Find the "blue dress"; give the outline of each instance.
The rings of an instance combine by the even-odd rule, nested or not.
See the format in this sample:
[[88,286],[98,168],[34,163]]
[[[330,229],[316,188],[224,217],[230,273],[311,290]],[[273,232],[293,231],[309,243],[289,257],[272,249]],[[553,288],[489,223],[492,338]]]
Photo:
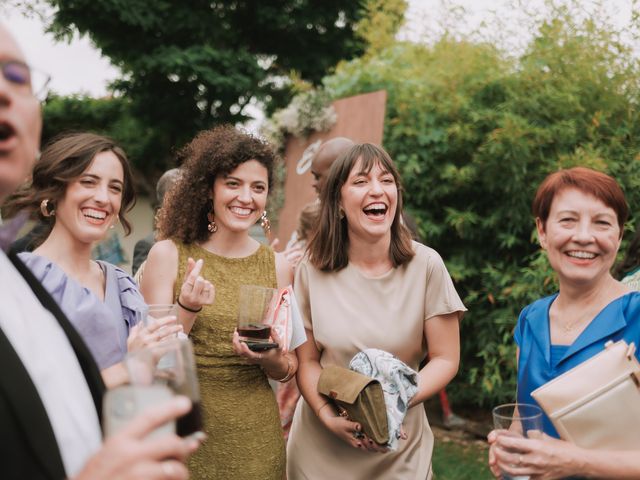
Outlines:
[[[520,349],[518,363],[518,403],[537,404],[531,396],[532,391],[602,351],[606,342],[610,340],[617,341],[623,339],[628,343],[634,342],[636,346],[640,346],[640,292],[632,292],[614,300],[604,307],[572,344],[568,346],[550,345],[549,309],[558,294],[543,298],[525,307],[520,314],[514,335],[515,340]],[[547,415],[543,415],[543,431],[549,435],[559,439],[558,434]],[[635,353],[640,360],[640,347]]]
[[57,265],[46,258],[29,252],[25,252],[18,255],[57,303],[84,340],[99,368],[103,369],[122,361],[127,351],[127,340],[130,328],[140,322],[147,309],[145,302],[132,278],[121,269],[107,262],[97,261],[105,274],[105,297],[103,302],[90,290],[71,278]]

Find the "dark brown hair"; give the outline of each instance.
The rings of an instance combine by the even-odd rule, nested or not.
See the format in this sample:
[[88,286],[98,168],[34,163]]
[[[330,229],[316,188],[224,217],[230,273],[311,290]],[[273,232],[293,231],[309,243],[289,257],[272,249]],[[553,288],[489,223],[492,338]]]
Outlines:
[[564,169],[551,173],[546,177],[538,188],[532,204],[532,211],[534,216],[540,219],[544,227],[548,218],[553,200],[560,192],[568,188],[575,188],[596,198],[615,211],[621,236],[624,230],[624,225],[628,217],[629,211],[623,191],[617,182],[607,174],[585,167],[575,167],[568,169]]
[[203,242],[209,237],[207,214],[212,209],[211,193],[214,182],[219,175],[227,175],[241,164],[250,160],[256,160],[267,169],[269,186],[271,185],[276,154],[268,143],[228,125],[224,125],[200,132],[178,155],[184,162],[181,168],[181,175],[167,193],[163,205],[158,214],[157,223],[160,238],[174,238],[184,243]]
[[123,172],[123,186],[121,207],[118,213],[120,221],[126,234],[131,233],[131,226],[126,217],[126,212],[130,211],[135,204],[135,193],[133,185],[131,169],[125,153],[114,141],[104,136],[92,133],[67,133],[54,138],[44,148],[40,158],[36,163],[33,170],[32,181],[10,197],[6,203],[5,216],[10,217],[25,209],[30,211],[31,217],[49,226],[38,240],[37,244],[41,243],[50,233],[55,221],[55,216],[44,217],[40,210],[40,204],[45,199],[49,201],[49,208],[55,209],[55,205],[65,196],[69,184],[80,177],[90,166],[97,154],[108,151],[112,152],[122,164]]
[[346,217],[342,217],[340,212],[341,190],[353,168],[358,164],[361,171],[369,172],[376,164],[392,175],[396,183],[398,195],[397,207],[391,227],[391,240],[389,254],[394,268],[409,262],[415,254],[412,245],[410,233],[401,220],[403,204],[401,183],[399,173],[393,161],[384,149],[373,144],[365,143],[355,145],[344,153],[334,162],[329,171],[326,183],[321,196],[321,205],[318,224],[310,240],[308,249],[310,262],[318,269],[329,272],[338,271],[346,267],[349,261],[348,256],[349,239],[347,221]]

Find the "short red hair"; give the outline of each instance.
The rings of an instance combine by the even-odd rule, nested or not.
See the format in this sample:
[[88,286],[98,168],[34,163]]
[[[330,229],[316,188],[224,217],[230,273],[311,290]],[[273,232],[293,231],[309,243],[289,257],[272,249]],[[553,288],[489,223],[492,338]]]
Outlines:
[[546,225],[552,203],[556,195],[568,188],[575,188],[585,193],[593,196],[615,211],[620,229],[621,235],[629,213],[629,209],[623,191],[617,182],[610,175],[585,167],[574,167],[569,169],[563,169],[548,175],[539,186],[532,204],[532,211],[534,216],[541,219],[543,225]]

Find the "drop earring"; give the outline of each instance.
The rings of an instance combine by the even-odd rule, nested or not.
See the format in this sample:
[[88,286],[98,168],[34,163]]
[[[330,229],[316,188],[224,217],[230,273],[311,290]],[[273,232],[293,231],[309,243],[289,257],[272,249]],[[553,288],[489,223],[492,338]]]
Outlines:
[[215,222],[214,216],[213,209],[211,211],[207,213],[207,217],[208,223],[207,228],[210,233],[214,233],[218,230],[218,226]]
[[49,204],[49,199],[45,199],[41,201],[40,208],[41,214],[45,217],[50,217],[55,215],[55,207],[53,203]]
[[267,211],[265,210],[261,216],[260,219],[260,225],[262,228],[266,236],[269,237],[271,229],[271,226],[270,221],[267,216]]
[[116,215],[116,217],[115,221],[111,224],[109,228],[112,229],[114,229],[116,224],[119,222],[119,215],[120,214]]

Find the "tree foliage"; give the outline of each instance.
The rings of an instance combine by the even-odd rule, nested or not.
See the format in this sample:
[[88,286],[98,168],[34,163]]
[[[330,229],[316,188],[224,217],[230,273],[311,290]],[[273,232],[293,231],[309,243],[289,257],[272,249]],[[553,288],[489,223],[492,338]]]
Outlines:
[[388,93],[384,145],[400,167],[404,180],[406,204],[417,220],[423,239],[442,254],[469,310],[462,323],[462,369],[452,387],[458,401],[491,404],[515,397],[515,347],[512,334],[521,307],[555,290],[555,277],[536,241],[530,207],[536,187],[547,174],[562,167],[585,165],[611,173],[622,184],[633,212],[640,206],[640,112],[638,108],[640,69],[631,49],[620,40],[619,32],[596,17],[580,17],[571,6],[555,5],[550,14],[538,23],[533,38],[521,55],[511,57],[491,43],[444,34],[431,45],[396,42],[340,65],[334,74],[324,79],[324,88],[336,98],[382,89]]
[[294,71],[305,80],[317,83],[338,60],[352,57],[361,51],[362,41],[354,36],[354,25],[363,13],[359,2],[342,2],[338,0],[240,0],[210,1],[194,0],[187,2],[172,0],[45,0],[56,9],[50,29],[60,37],[71,36],[75,32],[88,35],[99,49],[123,72],[123,77],[112,85],[116,94],[130,99],[131,115],[148,128],[153,138],[142,153],[146,159],[165,159],[173,147],[179,147],[197,131],[220,122],[237,122],[249,117],[246,107],[252,102],[261,102],[268,108],[279,105],[288,97],[287,75]]

